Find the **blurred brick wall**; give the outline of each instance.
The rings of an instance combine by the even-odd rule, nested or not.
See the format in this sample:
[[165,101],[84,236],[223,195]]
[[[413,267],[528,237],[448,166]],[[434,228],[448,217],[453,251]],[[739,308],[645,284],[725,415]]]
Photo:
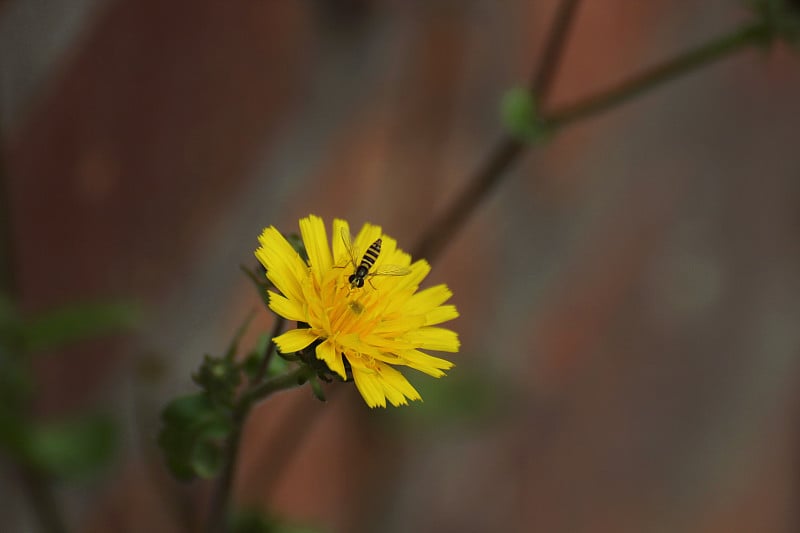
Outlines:
[[[797,58],[779,50],[769,56],[747,53],[671,84],[630,105],[566,132],[521,165],[453,242],[431,275],[454,288],[464,349],[443,387],[474,387],[475,411],[435,417],[436,401],[391,413],[368,412],[352,390],[334,390],[329,404],[319,405],[304,392],[285,393],[256,409],[246,431],[236,498],[333,531],[791,531],[794,524],[795,370],[798,281],[796,120]],[[183,516],[168,509],[171,498],[186,503],[189,523],[198,524],[207,488],[169,485],[151,446],[160,402],[188,385],[188,374],[204,351],[219,351],[257,297],[237,272],[237,263],[250,261],[256,235],[268,223],[289,230],[308,212],[380,223],[408,247],[460,186],[499,132],[496,103],[505,88],[529,78],[556,2],[509,2],[500,7],[481,2],[309,2],[160,3],[119,0],[99,11],[56,68],[6,142],[21,286],[26,309],[38,309],[80,298],[134,295],[152,310],[145,330],[135,341],[75,350],[42,366],[43,410],[58,410],[108,398],[140,422],[114,480],[78,504],[74,515],[91,530],[178,530]],[[741,15],[734,2],[692,3],[583,2],[556,86],[553,104],[572,101],[733,26]],[[160,386],[140,382],[131,373],[143,352],[162,354],[171,373]]]

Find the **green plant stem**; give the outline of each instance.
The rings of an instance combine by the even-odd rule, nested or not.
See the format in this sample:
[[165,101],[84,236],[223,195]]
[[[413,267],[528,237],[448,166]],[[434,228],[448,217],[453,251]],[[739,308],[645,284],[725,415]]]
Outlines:
[[216,485],[212,496],[211,507],[206,525],[206,531],[210,533],[223,532],[227,530],[227,518],[230,505],[231,492],[234,482],[242,432],[246,419],[255,403],[278,391],[288,389],[305,383],[313,374],[313,370],[306,366],[301,366],[287,373],[253,385],[242,394],[233,413],[233,430],[226,444],[226,456],[222,473]]
[[[487,158],[464,189],[444,212],[426,231],[412,250],[412,256],[426,258],[433,261],[476,209],[492,189],[500,182],[503,175],[519,157],[526,145],[515,138],[507,135],[496,143]],[[541,103],[545,101],[551,92],[565,46],[581,0],[563,0],[559,5],[547,37],[541,60],[531,79],[530,90]]]
[[[554,133],[570,125],[614,108],[647,92],[656,87],[753,45],[767,43],[774,35],[774,29],[764,19],[758,19],[679,56],[645,71],[609,89],[600,92],[581,101],[543,115],[543,123],[548,130]],[[525,151],[536,144],[527,144],[507,135],[497,141],[489,155],[462,191],[426,231],[412,251],[412,255],[433,260],[453,238]],[[576,7],[562,4],[564,12],[570,17],[552,32],[552,50],[560,50],[568,35],[569,23]],[[553,63],[546,61],[540,69],[551,73],[550,76],[535,76],[536,83],[548,88],[557,69],[553,66],[561,54],[556,52],[550,52],[545,56],[552,58]],[[538,96],[536,87],[532,87],[533,95]]]
[[563,0],[559,6],[554,18],[542,55],[539,65],[534,74],[529,86],[537,99],[537,105],[544,106],[550,94],[561,64],[561,60],[569,32],[576,15],[581,0]]
[[252,383],[260,383],[266,375],[269,365],[274,354],[276,346],[272,340],[280,334],[284,326],[286,321],[283,317],[276,315],[275,318],[275,322],[270,337],[270,341],[267,346],[266,351],[255,376]]
[[732,53],[750,45],[768,42],[773,30],[762,20],[758,20],[720,37],[712,41],[643,72],[636,76],[615,86],[600,92],[580,102],[558,109],[547,115],[545,122],[552,129],[558,129],[609,110],[637,97],[662,84],[677,78],[700,67],[704,66],[726,57]]

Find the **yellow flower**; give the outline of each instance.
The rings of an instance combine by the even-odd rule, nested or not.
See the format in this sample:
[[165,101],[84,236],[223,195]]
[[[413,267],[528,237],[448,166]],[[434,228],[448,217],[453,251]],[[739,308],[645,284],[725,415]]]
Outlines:
[[[458,317],[455,305],[443,305],[453,294],[444,284],[418,291],[418,287],[431,269],[425,259],[411,263],[410,255],[397,248],[395,240],[383,234],[379,226],[366,223],[350,245],[350,230],[347,221],[334,219],[331,246],[321,217],[311,215],[298,221],[308,259],[306,263],[275,227],[267,227],[259,238],[260,246],[254,254],[266,269],[268,278],[281,294],[269,290],[269,306],[278,315],[299,323],[297,327],[273,339],[282,353],[292,353],[305,349],[316,342],[315,356],[346,381],[350,370],[357,389],[370,407],[386,407],[386,400],[396,406],[421,399],[419,393],[394,366],[407,366],[439,378],[454,364],[446,360],[429,355],[421,350],[458,352],[459,342],[456,332],[435,325]],[[380,238],[378,257],[369,268],[362,285],[358,279],[351,280],[365,253]]]

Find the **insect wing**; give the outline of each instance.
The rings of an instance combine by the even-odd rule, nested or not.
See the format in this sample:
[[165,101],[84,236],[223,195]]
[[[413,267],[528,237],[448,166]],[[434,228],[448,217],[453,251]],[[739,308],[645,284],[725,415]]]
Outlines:
[[407,275],[411,273],[411,269],[407,267],[403,267],[398,265],[383,265],[377,269],[369,275],[376,276],[402,276]]
[[358,266],[357,258],[352,247],[351,240],[351,236],[349,232],[345,228],[341,228],[341,235],[343,244],[350,260],[354,268]]

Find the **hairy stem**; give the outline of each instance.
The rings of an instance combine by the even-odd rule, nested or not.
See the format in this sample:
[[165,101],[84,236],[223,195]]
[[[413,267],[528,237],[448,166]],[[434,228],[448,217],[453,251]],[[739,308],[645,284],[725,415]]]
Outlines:
[[266,351],[252,383],[260,383],[264,378],[269,367],[270,362],[275,352],[275,343],[271,341],[280,334],[284,326],[286,321],[283,317],[276,315],[272,331],[270,336],[270,340],[267,346]]
[[206,529],[210,533],[223,532],[227,530],[227,517],[230,506],[231,492],[234,482],[242,432],[248,415],[254,404],[276,392],[294,387],[304,383],[313,375],[313,371],[305,365],[284,374],[262,382],[256,383],[243,393],[238,402],[233,417],[233,430],[226,445],[226,456],[223,471],[214,489]]

